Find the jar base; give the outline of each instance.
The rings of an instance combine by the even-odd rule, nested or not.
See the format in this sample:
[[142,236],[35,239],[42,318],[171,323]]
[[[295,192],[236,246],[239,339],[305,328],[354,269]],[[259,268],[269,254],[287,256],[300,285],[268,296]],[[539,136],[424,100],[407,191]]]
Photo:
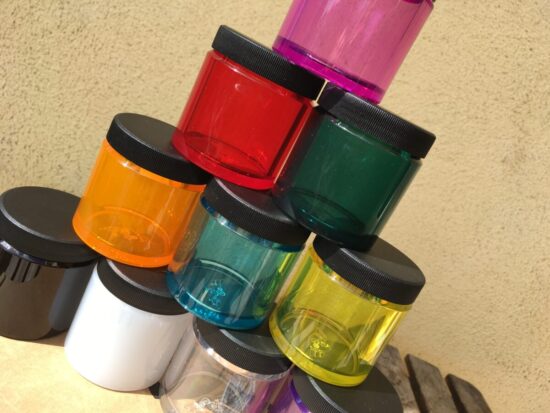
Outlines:
[[[190,133],[177,131],[172,145],[187,159],[213,175],[217,177],[238,185],[252,189],[260,190],[264,190],[272,188],[274,184],[274,178],[266,175],[268,174],[258,161],[249,155],[232,146],[208,136],[195,132]],[[229,160],[225,162],[210,154],[217,152],[225,154],[229,154]],[[204,147],[202,150],[199,144]]]
[[[86,221],[78,209],[73,219],[73,227],[79,238],[91,248],[108,258],[126,264],[141,267],[157,267],[166,266],[171,260],[173,254],[170,246],[169,237],[165,230],[148,217],[128,209],[117,207],[105,207],[92,213],[86,212]],[[85,200],[79,208],[86,208]]]
[[[292,325],[294,329],[298,330],[294,337],[294,342],[289,341],[281,328],[277,319],[277,312],[273,313],[269,321],[269,326],[273,339],[283,354],[302,370],[315,378],[333,385],[344,387],[352,387],[361,384],[367,377],[372,367],[359,359],[358,354],[353,349],[351,340],[345,337],[348,333],[323,315],[306,309],[296,309],[286,315],[284,322]],[[348,375],[333,371],[321,366],[315,359],[316,359],[328,366],[335,366],[347,363],[350,370],[357,370],[360,362],[361,374]],[[295,343],[297,339],[301,343]]]
[[278,207],[309,230],[330,240],[331,241],[349,248],[360,250],[368,249],[376,239],[376,235],[364,235],[357,233],[364,227],[364,223],[353,214],[336,203],[307,190],[298,188],[290,188],[283,194],[274,197],[274,200]]
[[[197,260],[188,264],[183,274],[176,279],[176,275],[168,270],[166,277],[168,288],[173,296],[185,309],[201,319],[220,327],[241,330],[253,329],[262,324],[264,317],[246,315],[252,312],[251,308],[254,304],[255,298],[260,292],[255,289],[239,274],[229,268],[219,264],[203,260]],[[240,302],[243,296],[247,302],[243,303],[238,316],[231,312]],[[193,290],[197,291],[201,297],[193,296]],[[185,274],[186,270],[191,272]]]
[[380,103],[386,91],[373,84],[361,80],[351,75],[345,73],[333,67],[308,51],[302,48],[295,43],[279,35],[273,45],[274,50],[295,64],[340,87],[354,94],[375,104]]

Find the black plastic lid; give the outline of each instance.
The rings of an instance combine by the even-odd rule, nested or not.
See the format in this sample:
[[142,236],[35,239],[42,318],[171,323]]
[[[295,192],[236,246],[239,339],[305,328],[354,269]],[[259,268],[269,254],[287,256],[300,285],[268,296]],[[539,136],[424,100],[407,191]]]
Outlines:
[[344,279],[362,290],[379,298],[398,304],[404,305],[413,303],[425,284],[425,278],[422,272],[413,261],[400,251],[380,238],[376,239],[368,251],[364,252],[343,248],[332,242],[317,236],[313,243],[315,251],[324,262],[328,266]]
[[121,113],[114,117],[107,134],[107,142],[124,157],[137,165],[162,177],[188,184],[202,185],[207,183],[212,178],[209,174],[185,159],[172,147],[171,140],[176,129],[172,126],[159,120],[142,115],[130,113]]
[[337,118],[389,145],[408,152],[415,158],[425,158],[436,138],[434,134],[380,107],[358,97],[332,84],[328,84],[320,95],[318,102],[319,106]]
[[265,191],[257,191],[241,187],[216,178],[212,180],[205,190],[203,195],[208,204],[228,220],[243,229],[257,236],[283,245],[300,246],[304,244],[310,233],[304,228],[285,214],[276,206],[270,193]]
[[220,356],[232,364],[240,368],[257,374],[268,375],[276,375],[281,374],[289,370],[292,364],[283,354],[279,352],[269,332],[267,321],[259,327],[255,329],[242,331],[223,329],[195,317],[194,320],[194,325],[203,341]]
[[98,257],[96,253],[85,245],[78,237],[72,228],[72,219],[79,202],[79,198],[71,194],[56,189],[40,187],[18,187],[9,190],[0,195],[0,239],[5,241],[21,253],[47,261],[63,264],[77,264],[90,262]]
[[293,378],[294,387],[300,398],[311,413],[402,413],[403,409],[400,399],[390,382],[377,368],[373,367],[365,381],[357,387],[339,387],[317,380],[298,369],[294,369]]
[[293,64],[267,47],[224,25],[220,26],[212,44],[212,48],[239,64],[256,73],[285,88],[310,99],[316,99],[324,84],[324,79],[319,78],[302,68]]
[[140,268],[127,265],[103,258],[98,264],[97,271],[100,279],[103,284],[111,293],[124,302],[134,307],[147,312],[163,315],[179,315],[188,312],[176,302],[171,296],[166,286],[164,273],[167,267],[155,268]]

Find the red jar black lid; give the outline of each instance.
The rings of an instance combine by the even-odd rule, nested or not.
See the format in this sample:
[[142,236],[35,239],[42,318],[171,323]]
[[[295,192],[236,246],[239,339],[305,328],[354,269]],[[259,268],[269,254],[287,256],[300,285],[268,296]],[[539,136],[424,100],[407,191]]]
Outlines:
[[344,248],[317,235],[313,243],[314,250],[324,263],[344,279],[367,293],[396,304],[407,305],[413,303],[425,284],[425,278],[419,267],[403,253],[393,246],[378,237],[367,251],[358,251]]
[[211,179],[211,175],[206,172],[184,158],[172,147],[171,141],[176,128],[162,121],[143,115],[131,113],[121,113],[114,117],[107,134],[107,141],[113,148],[124,157],[139,166],[149,171],[166,178],[186,184],[197,185],[204,185]]
[[96,260],[97,254],[80,240],[73,229],[72,219],[79,202],[79,198],[71,194],[51,188],[29,186],[13,188],[0,195],[0,239],[6,242],[20,253],[49,262],[65,265],[84,264]]
[[209,184],[203,194],[207,204],[229,221],[250,233],[264,239],[281,244],[291,246],[302,246],[309,236],[310,232],[281,211],[275,204],[271,194],[266,191],[257,191],[249,189],[215,178]]
[[219,29],[212,44],[212,48],[235,62],[283,87],[307,98],[312,99],[316,99],[324,84],[324,79],[319,78],[306,70],[293,64],[269,48],[238,32],[222,24]]
[[320,95],[318,102],[319,106],[338,119],[391,146],[409,152],[413,158],[424,158],[431,148],[436,138],[434,134],[390,112],[332,84],[328,84]]

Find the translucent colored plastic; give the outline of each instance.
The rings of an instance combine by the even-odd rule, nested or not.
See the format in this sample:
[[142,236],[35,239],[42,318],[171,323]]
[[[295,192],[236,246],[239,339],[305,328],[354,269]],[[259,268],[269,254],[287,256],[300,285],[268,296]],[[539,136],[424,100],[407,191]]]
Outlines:
[[276,51],[296,64],[359,96],[376,103],[380,102],[399,68],[413,44],[433,8],[432,0],[294,0],[273,46]]
[[172,294],[181,305],[198,317],[219,326],[235,329],[251,329],[261,324],[272,309],[276,297],[292,269],[302,247],[294,247],[277,244],[254,235],[234,225],[210,207],[204,197],[191,220],[190,226],[195,234],[186,236],[176,254],[167,274],[167,284]]
[[188,220],[200,198],[205,185],[188,185],[162,177],[140,167],[126,159],[104,141],[86,189],[73,220],[73,226],[79,237],[89,246],[108,258],[127,264],[142,267],[158,267],[168,265],[179,242],[185,231]]
[[305,405],[298,394],[294,385],[292,381],[290,381],[287,386],[283,387],[282,391],[278,395],[273,405],[269,407],[268,413],[311,413],[309,409]]
[[239,185],[254,189],[267,189],[271,187],[312,108],[310,100],[284,88],[234,62],[215,51],[210,51],[207,55],[192,92],[178,125],[178,129],[173,138],[173,146],[186,158],[215,176]]
[[398,325],[412,305],[398,305],[378,298],[362,291],[343,279],[322,262],[314,250],[310,248],[305,259],[301,262],[287,290],[270,318],[270,329],[274,340],[280,349],[291,361],[308,374],[322,381],[339,386],[355,386],[364,381],[375,363],[380,353],[394,333]]
[[288,372],[275,375],[259,374],[248,371],[229,362],[214,351],[201,337],[192,318],[188,323],[179,347],[175,354],[161,383],[161,403],[165,413],[259,413],[264,412],[269,402],[287,379]]
[[322,110],[318,110],[317,115],[311,119],[273,190],[274,197],[278,205],[288,214],[310,230],[337,243],[356,249],[366,249],[380,232],[417,172],[422,161],[412,158],[409,153],[392,147],[347,125]]

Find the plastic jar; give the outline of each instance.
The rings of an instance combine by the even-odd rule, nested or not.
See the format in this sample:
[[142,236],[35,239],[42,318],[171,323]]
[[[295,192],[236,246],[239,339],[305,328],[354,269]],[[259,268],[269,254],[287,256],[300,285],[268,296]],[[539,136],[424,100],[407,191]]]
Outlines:
[[264,46],[226,26],[221,26],[212,44],[213,50],[207,53],[205,60],[178,125],[178,133],[174,135],[173,145],[188,159],[218,177],[243,186],[256,189],[267,189],[271,187],[312,108],[311,100],[316,98],[324,84],[323,80],[292,64]]
[[342,387],[331,385],[315,379],[298,369],[293,369],[292,380],[285,384],[273,403],[268,410],[268,413],[379,413],[403,413],[403,408],[397,393],[389,381],[377,368],[373,367],[367,379],[357,387]]
[[87,187],[73,219],[74,229],[84,242],[104,256],[126,264],[142,267],[160,267],[168,264],[185,230],[187,221],[197,203],[210,176],[183,158],[172,148],[170,143],[174,128],[164,122],[141,115],[125,113],[115,116],[99,154]]
[[164,269],[147,269],[129,266],[108,260],[102,259],[95,268],[65,342],[65,353],[70,364],[86,379],[105,388],[121,391],[133,391],[147,388],[158,382],[164,373],[172,357],[183,334],[186,318],[190,318],[186,311],[171,297],[166,288],[163,276]]
[[376,103],[380,102],[399,68],[413,44],[433,8],[433,0],[294,0],[273,46],[276,51],[298,65],[357,95]]
[[179,303],[198,317],[216,325],[236,329],[250,329],[260,325],[272,309],[276,297],[290,272],[310,233],[288,217],[276,207],[269,193],[250,190],[215,178],[207,187],[189,225],[192,229],[183,240],[167,273],[167,281],[170,291]]
[[365,249],[378,235],[420,167],[422,158],[426,156],[436,138],[433,134],[381,108],[329,84],[319,99],[319,107],[307,126],[292,153],[273,191],[277,204],[288,214],[310,230],[344,246],[357,249]]
[[256,413],[263,412],[289,377],[291,364],[279,351],[273,342],[266,325],[254,330],[242,331],[224,330],[194,317],[183,334],[183,338],[161,383],[161,403],[164,411],[168,413],[205,413],[209,412],[238,413]]
[[33,340],[44,338],[67,330],[71,323],[97,258],[97,254],[80,241],[71,226],[71,220],[79,201],[78,197],[55,189],[39,187],[17,187],[9,190],[0,195],[0,335],[14,339]]
[[367,253],[342,248],[320,237],[316,237],[313,244],[300,264],[284,295],[270,317],[270,329],[274,340],[284,354],[301,369],[318,379],[339,386],[354,386],[363,382],[376,362],[377,358],[414,302],[425,282],[422,272],[407,256],[379,238]]

